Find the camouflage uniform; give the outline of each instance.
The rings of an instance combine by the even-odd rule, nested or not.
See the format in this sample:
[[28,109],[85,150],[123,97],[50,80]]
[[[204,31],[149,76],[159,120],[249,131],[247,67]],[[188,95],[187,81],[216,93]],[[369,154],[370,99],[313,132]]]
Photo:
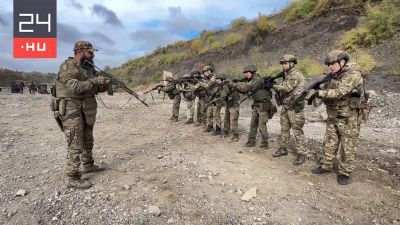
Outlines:
[[[286,149],[288,148],[290,133],[290,129],[292,129],[296,142],[297,152],[298,154],[305,155],[307,154],[307,144],[305,136],[304,137],[303,127],[305,123],[304,112],[304,101],[297,104],[293,110],[288,110],[288,107],[295,97],[301,93],[304,89],[305,83],[305,79],[302,73],[293,68],[286,72],[285,73],[285,77],[282,83],[278,85],[273,85],[274,90],[276,90],[281,100],[282,105],[282,110],[280,115],[281,135],[280,147]],[[286,109],[288,111],[284,112]]]
[[183,93],[183,97],[186,101],[187,105],[187,121],[184,123],[187,124],[193,123],[194,111],[195,96],[193,92],[190,87],[192,85],[190,84],[179,84],[181,85],[176,85],[176,87],[178,91]]
[[180,93],[176,87],[176,84],[172,82],[169,82],[168,84],[161,88],[161,91],[164,91],[168,96],[172,101],[173,99],[172,115],[170,119],[173,121],[178,121],[179,111],[181,99]]
[[333,164],[333,160],[336,158],[337,152],[340,148],[341,153],[341,157],[339,160],[339,174],[349,176],[354,169],[355,157],[357,146],[357,142],[360,129],[358,121],[358,110],[357,105],[360,101],[360,97],[351,97],[351,92],[357,92],[364,93],[364,81],[361,75],[358,71],[352,69],[350,65],[347,65],[343,68],[341,73],[337,74],[325,85],[324,90],[318,90],[318,97],[322,98],[322,99],[326,106],[328,117],[326,125],[326,131],[324,141],[324,156],[321,162],[321,168],[330,169]]
[[[79,169],[82,162],[83,169],[88,171],[94,167],[94,160],[92,155],[93,143],[93,127],[96,119],[97,105],[95,95],[99,93],[107,90],[109,85],[106,78],[99,76],[95,70],[85,68],[74,58],[70,57],[61,64],[55,84],[56,89],[55,96],[58,100],[58,107],[57,115],[61,120],[63,130],[67,139],[68,147],[67,163],[66,170],[71,182],[80,181],[81,173]],[[89,42],[81,41],[75,44],[74,50],[81,49],[87,49],[90,51],[96,51]]]
[[239,93],[233,88],[229,87],[228,85],[224,85],[223,89],[222,90],[220,98],[224,103],[219,103],[225,105],[226,105],[225,111],[224,122],[223,132],[224,136],[230,135],[229,134],[230,130],[232,134],[232,141],[238,141],[239,137],[238,132],[238,122],[239,116],[240,102],[239,104],[240,97]]
[[207,94],[205,89],[203,88],[197,88],[193,87],[193,91],[194,95],[198,98],[196,108],[196,115],[197,119],[196,126],[201,126],[199,125],[204,124],[205,126],[206,121],[206,117],[205,119],[206,113],[206,104]]
[[[271,103],[271,91],[264,89],[260,89],[252,95],[253,100],[252,109],[252,115],[250,125],[250,131],[248,137],[248,141],[246,144],[247,147],[255,146],[256,142],[257,129],[259,129],[261,136],[261,148],[268,148],[268,133],[266,125],[268,121],[273,115],[277,111],[275,106]],[[241,93],[246,93],[251,91],[257,88],[263,84],[263,80],[255,71],[250,81],[246,82],[240,82],[230,85]]]

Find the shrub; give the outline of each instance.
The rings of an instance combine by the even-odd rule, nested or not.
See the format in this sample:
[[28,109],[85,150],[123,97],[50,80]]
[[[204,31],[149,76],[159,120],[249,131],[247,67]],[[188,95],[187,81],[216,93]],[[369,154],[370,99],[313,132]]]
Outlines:
[[[314,10],[319,2],[318,0],[294,0],[284,9],[283,9],[281,14],[285,22],[295,21],[299,19],[301,19],[311,14]],[[324,4],[321,2],[319,6],[320,10]]]
[[294,67],[297,69],[301,71],[304,75],[309,77],[312,76],[321,75],[325,70],[325,68],[323,64],[322,63],[318,63],[313,60],[308,58],[305,58],[300,60],[299,59],[298,64]]
[[247,24],[247,19],[244,17],[240,17],[236,19],[235,18],[232,22],[231,20],[230,26],[233,30],[234,29],[236,28],[244,25]]
[[254,40],[256,44],[261,44],[265,35],[276,29],[276,25],[274,22],[270,21],[269,20],[267,16],[260,16],[257,20],[256,24],[252,26],[250,34],[250,37]]
[[368,72],[373,70],[376,66],[376,62],[374,58],[372,56],[365,52],[361,51],[356,51],[355,53],[351,55],[351,62],[353,62],[353,61],[359,65],[362,72]]
[[367,12],[366,21],[364,25],[358,28],[355,28],[345,33],[340,37],[339,42],[340,47],[345,50],[352,52],[359,48],[364,48],[369,46],[373,44],[377,44],[381,43],[385,40],[392,37],[400,31],[400,11],[397,9],[399,8],[395,0],[383,0],[381,3],[375,6],[367,6]]
[[242,40],[244,38],[239,34],[235,33],[231,33],[227,35],[224,38],[224,42],[225,46],[228,46],[233,45]]
[[150,76],[149,82],[153,83],[157,83],[161,80],[162,74],[162,72],[160,71],[155,72],[153,75]]
[[211,35],[209,36],[208,36],[206,40],[208,44],[212,44],[213,42],[217,41],[217,38],[215,36]]
[[221,48],[222,46],[220,42],[218,41],[216,41],[210,44],[210,48],[213,49]]
[[201,37],[203,40],[207,40],[208,38],[209,37],[213,35],[215,33],[211,31],[207,31],[205,30],[201,33]]
[[282,66],[278,64],[274,64],[272,65],[265,69],[266,68],[260,68],[258,69],[258,73],[263,76],[274,76],[280,72],[282,71]]
[[205,46],[201,49],[200,49],[199,53],[202,54],[203,54],[209,51],[209,46]]
[[170,54],[162,55],[160,58],[158,62],[158,65],[164,65],[168,66],[172,65],[177,62],[185,60],[188,57],[186,53],[168,53]]
[[202,40],[200,39],[195,39],[193,40],[192,40],[190,44],[191,48],[191,52],[196,53],[198,53],[200,51],[202,43]]

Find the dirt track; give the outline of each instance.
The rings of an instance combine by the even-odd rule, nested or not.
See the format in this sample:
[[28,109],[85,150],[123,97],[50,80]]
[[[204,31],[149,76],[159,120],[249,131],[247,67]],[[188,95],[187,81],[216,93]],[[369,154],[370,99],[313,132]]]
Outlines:
[[[86,175],[95,185],[87,191],[78,191],[65,188],[64,170],[66,147],[63,135],[58,129],[49,109],[49,95],[12,95],[2,91],[0,95],[1,114],[0,123],[0,224],[196,224],[400,224],[400,150],[399,129],[377,128],[367,124],[362,130],[357,165],[350,185],[344,187],[337,184],[335,174],[319,176],[309,173],[316,161],[310,160],[304,165],[296,167],[291,164],[293,156],[276,159],[271,156],[279,137],[279,118],[276,114],[268,126],[270,133],[270,149],[266,151],[242,147],[248,132],[250,109],[246,105],[241,111],[240,126],[242,135],[239,144],[203,133],[201,128],[183,125],[185,102],[181,105],[180,123],[169,122],[171,103],[168,99],[164,102],[159,98],[148,109],[133,100],[121,108],[129,97],[124,94],[117,94],[113,97],[102,95],[103,100],[113,109],[106,109],[99,105],[97,121],[95,128],[95,160],[110,169],[100,173]],[[305,130],[311,150],[316,157],[320,154],[324,132],[323,122],[307,123]],[[251,187],[257,187],[257,196],[248,202],[239,199]],[[16,192],[21,189],[27,190],[26,196],[16,196]]]

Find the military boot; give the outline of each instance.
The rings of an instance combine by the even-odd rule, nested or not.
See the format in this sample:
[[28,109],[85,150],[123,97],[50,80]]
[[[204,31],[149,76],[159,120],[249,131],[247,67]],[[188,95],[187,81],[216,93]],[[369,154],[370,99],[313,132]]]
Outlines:
[[216,128],[212,134],[214,136],[220,135],[221,133],[221,129],[217,124]]
[[288,152],[286,148],[282,147],[281,147],[276,151],[274,152],[272,156],[274,157],[278,157],[283,156],[288,154]]
[[344,175],[342,174],[338,174],[337,176],[337,180],[338,184],[342,185],[346,185],[348,184],[349,176]]
[[84,189],[88,189],[93,186],[91,182],[86,180],[82,180],[81,178],[77,177],[69,177],[69,182],[68,180],[67,187],[69,188]]
[[174,122],[178,122],[178,116],[173,116],[173,119],[170,119]]
[[170,121],[171,119],[171,121],[175,119],[175,116],[171,116],[169,119]]
[[245,144],[244,146],[247,147],[252,147],[256,146],[256,144],[254,140],[248,140]]
[[201,121],[197,120],[194,125],[196,127],[201,126],[202,122],[201,124]]
[[190,119],[188,120],[183,124],[186,125],[193,124],[193,119]]
[[203,131],[205,132],[209,132],[213,131],[213,126],[207,126],[205,130]]
[[225,138],[227,138],[229,135],[229,131],[225,131],[225,129],[222,133],[222,137]]
[[294,165],[300,165],[304,163],[305,161],[305,157],[306,159],[305,155],[301,154],[298,154],[296,158],[293,162]]
[[331,171],[332,170],[325,169],[320,166],[318,167],[317,167],[311,170],[311,171],[313,174],[317,174],[330,173]]
[[99,172],[106,170],[106,167],[101,167],[97,165],[91,164],[87,165],[84,165],[82,168],[82,169],[81,173],[84,174],[90,173]]
[[237,134],[233,134],[231,138],[231,142],[238,142],[239,140],[239,135]]
[[268,148],[268,144],[266,141],[265,143],[260,143],[262,144],[258,147],[261,149],[263,149],[267,150]]

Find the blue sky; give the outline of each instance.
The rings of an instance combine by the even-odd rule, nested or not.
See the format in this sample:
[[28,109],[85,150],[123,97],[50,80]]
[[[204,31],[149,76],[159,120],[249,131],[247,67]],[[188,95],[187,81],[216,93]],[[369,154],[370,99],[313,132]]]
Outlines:
[[264,0],[239,0],[235,1],[225,0],[216,1],[210,0],[197,1],[181,0],[153,0],[115,0],[111,1],[101,0],[87,0],[83,1],[73,0],[57,0],[58,11],[57,15],[58,25],[58,53],[56,59],[12,59],[12,11],[13,5],[12,0],[6,0],[0,9],[0,68],[7,68],[15,70],[49,72],[57,72],[59,66],[68,56],[72,56],[73,43],[79,40],[87,40],[92,42],[97,49],[95,61],[101,68],[107,65],[114,67],[120,65],[128,60],[150,53],[159,46],[163,46],[181,40],[187,40],[198,36],[201,31],[228,27],[232,20],[242,16],[252,20],[260,13],[269,14],[279,11],[288,1]]

